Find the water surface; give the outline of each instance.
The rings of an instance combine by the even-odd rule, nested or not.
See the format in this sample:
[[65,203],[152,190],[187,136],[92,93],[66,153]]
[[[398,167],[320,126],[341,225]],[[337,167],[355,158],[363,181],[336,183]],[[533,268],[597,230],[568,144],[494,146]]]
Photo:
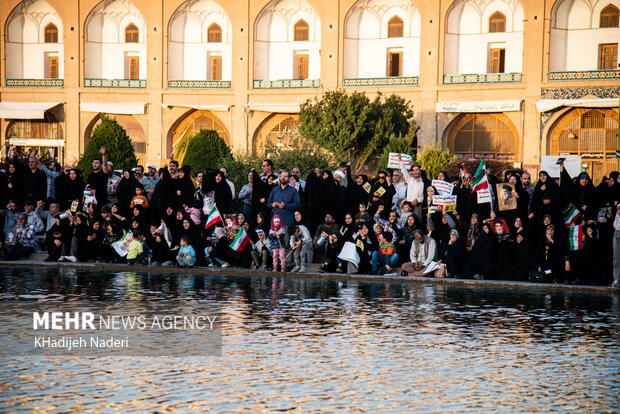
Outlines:
[[[436,285],[417,283],[403,284],[261,277],[241,277],[127,272],[101,273],[68,269],[13,269],[0,267],[0,296],[3,305],[37,301],[72,305],[85,311],[107,301],[120,301],[141,310],[146,304],[159,300],[188,310],[206,300],[222,303],[224,317],[222,357],[17,357],[6,354],[0,366],[0,406],[3,411],[70,412],[96,411],[155,412],[213,411],[240,412],[304,411],[323,412],[618,412],[620,299],[619,295]],[[8,338],[0,334],[0,348]]]

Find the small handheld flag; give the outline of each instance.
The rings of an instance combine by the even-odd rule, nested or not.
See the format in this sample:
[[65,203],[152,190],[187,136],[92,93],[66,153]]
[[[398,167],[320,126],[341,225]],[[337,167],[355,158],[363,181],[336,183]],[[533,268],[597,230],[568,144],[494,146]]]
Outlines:
[[242,251],[250,240],[249,236],[243,228],[241,228],[233,241],[230,245],[230,248],[236,251]]
[[486,170],[485,160],[482,160],[474,176],[472,184],[472,193],[476,192],[489,187]]
[[326,239],[328,235],[327,233],[323,231],[317,241],[318,246],[319,245],[322,245],[325,240]]
[[220,222],[222,222],[222,218],[216,206],[213,206],[213,207],[209,213],[208,216],[206,223],[205,228],[206,229]]
[[583,229],[583,225],[578,225],[569,227],[569,242],[571,251],[578,250],[582,250],[584,243],[584,238],[585,240]]
[[563,212],[564,220],[566,227],[570,227],[571,226],[581,218],[581,215],[575,206],[571,203]]

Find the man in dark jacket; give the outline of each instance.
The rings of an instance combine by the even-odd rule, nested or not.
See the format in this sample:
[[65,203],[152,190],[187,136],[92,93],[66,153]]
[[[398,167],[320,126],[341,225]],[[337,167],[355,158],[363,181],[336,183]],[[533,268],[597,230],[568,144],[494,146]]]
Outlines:
[[35,203],[41,200],[45,200],[47,195],[47,178],[44,172],[38,168],[38,159],[35,157],[30,157],[28,163],[28,169],[25,173],[24,180],[24,199]]

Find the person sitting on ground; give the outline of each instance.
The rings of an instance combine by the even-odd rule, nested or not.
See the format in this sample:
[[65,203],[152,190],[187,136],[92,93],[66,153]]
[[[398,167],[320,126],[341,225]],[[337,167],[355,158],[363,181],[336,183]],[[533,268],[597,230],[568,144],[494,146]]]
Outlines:
[[178,264],[182,267],[193,267],[196,260],[196,255],[194,250],[190,243],[189,237],[187,235],[183,235],[180,240],[181,246],[179,250],[178,254],[176,258]]
[[338,256],[341,250],[341,246],[339,240],[338,233],[333,233],[328,236],[328,242],[326,248],[325,260],[323,262],[322,266],[319,270],[320,273],[327,272],[334,272],[339,266]]
[[288,231],[290,236],[290,244],[294,253],[295,267],[290,271],[294,272],[305,273],[309,255],[312,248],[312,239],[309,231],[304,225],[299,225],[297,226],[290,226]]
[[27,216],[22,212],[18,217],[17,222],[17,226],[9,230],[6,234],[5,242],[0,251],[0,260],[15,260],[27,258],[34,252],[35,234],[34,229],[32,225],[27,225]]
[[270,256],[270,241],[266,238],[265,233],[262,229],[257,229],[256,232],[258,239],[252,246],[251,254],[256,268],[265,269],[267,268]]
[[128,246],[127,261],[127,265],[140,264],[145,264],[146,259],[148,258],[149,252],[144,250],[144,237],[142,233],[139,229],[134,229],[136,230],[132,230],[133,236],[133,240],[129,242]]
[[421,230],[416,230],[414,234],[414,240],[411,247],[410,254],[411,262],[407,262],[402,265],[403,275],[418,276],[423,276],[430,272],[426,270],[431,263],[435,259],[436,253],[436,243],[434,239],[425,235]]
[[391,272],[398,262],[399,257],[395,250],[394,244],[392,242],[392,232],[384,231],[382,235],[382,241],[379,245],[379,250],[372,253],[372,274],[382,274],[386,272]]

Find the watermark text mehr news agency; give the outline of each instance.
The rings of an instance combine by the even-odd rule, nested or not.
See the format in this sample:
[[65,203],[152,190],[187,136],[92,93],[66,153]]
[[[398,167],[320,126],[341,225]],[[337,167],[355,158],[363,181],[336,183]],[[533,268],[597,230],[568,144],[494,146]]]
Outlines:
[[33,330],[40,330],[155,330],[214,330],[217,316],[211,315],[156,315],[148,317],[144,315],[97,315],[91,312],[33,312]]

